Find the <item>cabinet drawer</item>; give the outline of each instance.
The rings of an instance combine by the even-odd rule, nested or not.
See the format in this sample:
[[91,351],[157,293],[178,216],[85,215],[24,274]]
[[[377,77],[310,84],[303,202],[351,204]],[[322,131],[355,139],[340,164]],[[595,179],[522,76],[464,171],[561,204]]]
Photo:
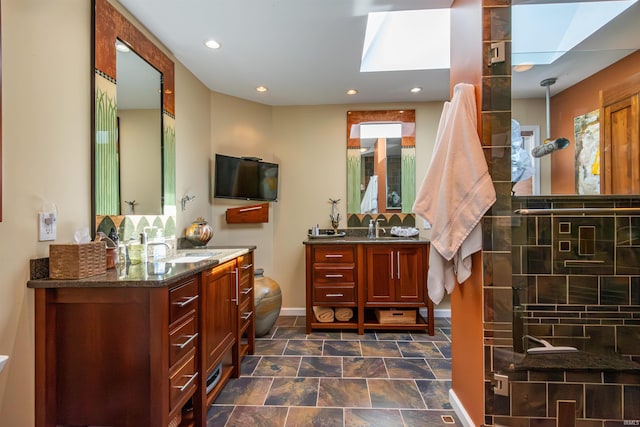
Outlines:
[[189,313],[190,311],[194,311],[197,309],[198,291],[198,280],[193,278],[173,288],[169,292],[169,312],[169,322],[172,323]]
[[253,287],[243,287],[241,286],[239,290],[239,305],[241,305],[249,301],[249,300],[254,298],[254,296]]
[[193,349],[195,348],[198,336],[197,328],[195,316],[187,317],[187,320],[181,323],[169,333],[169,342],[170,346],[169,351],[169,366],[171,367]]
[[317,245],[317,247],[313,249],[314,257],[313,262],[332,263],[354,263],[355,258],[354,249],[352,246],[346,245],[343,246],[337,245],[326,246],[322,245]]
[[195,359],[195,349],[192,355],[170,379],[170,408],[172,410],[178,405],[185,401],[188,396],[192,395],[196,388],[197,384],[197,373]]
[[355,303],[355,286],[343,286],[339,287],[337,286],[325,287],[313,286],[313,303],[327,303],[344,302]]
[[250,323],[254,316],[253,308],[249,301],[247,301],[239,307],[239,330],[241,331]]
[[313,280],[314,284],[349,283],[354,283],[355,277],[355,272],[353,267],[349,266],[342,267],[338,266],[331,266],[315,265],[313,269]]

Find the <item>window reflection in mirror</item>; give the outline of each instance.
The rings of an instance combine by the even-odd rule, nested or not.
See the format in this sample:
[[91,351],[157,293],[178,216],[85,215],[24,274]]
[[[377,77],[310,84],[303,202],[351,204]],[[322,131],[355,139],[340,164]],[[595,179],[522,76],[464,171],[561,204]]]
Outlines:
[[120,213],[125,214],[143,213],[148,214],[162,214],[162,149],[161,74],[132,50],[119,48],[117,44],[116,66],[117,74],[118,155],[120,190]]
[[347,116],[348,138],[348,168],[347,172],[348,178],[347,190],[348,194],[348,214],[368,214],[389,213],[406,214],[410,213],[415,199],[415,110],[393,110],[389,111],[350,111]]
[[[534,1],[514,2],[512,8],[512,117],[524,127],[540,128],[540,145],[547,139],[566,138],[571,142],[566,148],[552,151],[538,159],[537,172],[540,178],[539,193],[532,187],[532,194],[564,194],[586,195],[609,194],[638,194],[640,186],[640,150],[634,149],[638,144],[639,115],[631,110],[617,110],[617,105],[638,103],[640,91],[640,9],[639,1],[581,2],[559,2]],[[546,39],[559,41],[578,40],[575,44],[562,46],[556,49],[539,45]],[[576,39],[572,34],[582,33],[597,20],[584,17],[603,18],[583,39]],[[546,89],[541,83],[554,78],[558,80],[549,87],[550,97],[548,111],[546,104]],[[555,12],[542,11],[545,8],[554,8]],[[623,120],[630,126],[619,127]],[[566,18],[566,25],[560,23]]]

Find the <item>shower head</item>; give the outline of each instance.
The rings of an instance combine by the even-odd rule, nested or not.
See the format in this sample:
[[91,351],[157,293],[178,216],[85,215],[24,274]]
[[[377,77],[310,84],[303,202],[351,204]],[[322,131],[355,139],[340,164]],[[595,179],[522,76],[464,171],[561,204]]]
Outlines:
[[532,156],[539,158],[544,156],[550,154],[555,151],[560,150],[569,146],[570,142],[568,139],[561,137],[560,138],[549,140],[545,140],[543,144],[533,148],[531,151]]

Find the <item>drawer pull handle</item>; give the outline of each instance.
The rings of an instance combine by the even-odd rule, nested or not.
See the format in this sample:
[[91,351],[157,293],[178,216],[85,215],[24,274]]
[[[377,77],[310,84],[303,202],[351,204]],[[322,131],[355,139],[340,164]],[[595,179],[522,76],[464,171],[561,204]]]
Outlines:
[[241,319],[244,320],[248,320],[253,314],[252,310],[251,312],[247,312],[242,315],[241,314]]
[[334,293],[330,294],[326,294],[326,297],[342,297],[345,295],[342,293]]
[[182,377],[189,378],[187,382],[182,386],[174,386],[172,387],[180,390],[180,392],[184,392],[194,381],[197,378],[198,374],[197,372],[192,375],[185,375]]
[[325,277],[328,278],[342,278],[345,276],[341,274],[326,274]]
[[248,295],[253,289],[252,287],[244,289],[240,292],[244,295]]
[[325,255],[325,258],[341,258],[344,256],[341,254],[329,254]]
[[193,341],[195,340],[195,339],[198,335],[198,333],[195,333],[191,335],[186,335],[184,336],[188,337],[183,343],[179,344],[172,344],[175,346],[181,348],[179,349],[183,349],[187,346]]
[[255,206],[257,207],[252,207],[240,209],[239,212],[247,212],[251,211],[258,210],[262,209],[262,206]]
[[182,308],[186,306],[197,299],[198,299],[198,295],[195,295],[191,297],[188,297],[185,299],[181,301],[173,302],[173,304],[178,306],[178,307]]
[[253,265],[252,263],[249,264],[241,266],[241,269],[244,270],[250,269]]

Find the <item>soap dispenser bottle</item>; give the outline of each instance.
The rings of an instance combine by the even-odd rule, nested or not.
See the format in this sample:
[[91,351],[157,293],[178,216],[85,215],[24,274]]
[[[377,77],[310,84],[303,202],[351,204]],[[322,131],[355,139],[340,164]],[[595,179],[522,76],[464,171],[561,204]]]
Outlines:
[[374,221],[371,219],[368,226],[368,233],[367,237],[370,238],[374,238],[375,235],[374,230]]

